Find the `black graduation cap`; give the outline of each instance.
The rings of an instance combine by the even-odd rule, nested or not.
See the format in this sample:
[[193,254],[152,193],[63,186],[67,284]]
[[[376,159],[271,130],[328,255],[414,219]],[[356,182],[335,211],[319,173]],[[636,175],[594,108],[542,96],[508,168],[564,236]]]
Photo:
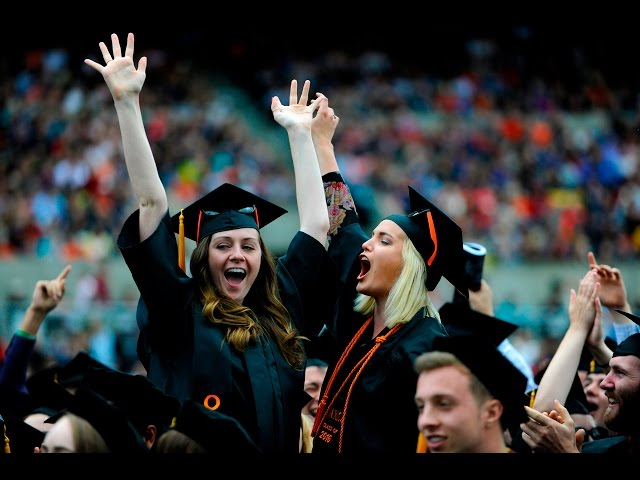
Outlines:
[[451,336],[435,337],[433,345],[433,350],[449,352],[456,356],[480,381],[495,398],[501,401],[503,405],[502,424],[504,428],[514,428],[528,420],[528,416],[524,408],[527,379],[525,375],[491,343],[472,335],[457,335]]
[[443,276],[458,290],[466,297],[468,297],[468,288],[465,278],[465,271],[462,234],[461,228],[449,217],[431,202],[409,185],[409,197],[410,211],[409,215],[394,214],[385,218],[399,225],[411,240],[427,265],[427,277],[426,286],[429,291],[434,290]]
[[189,399],[184,401],[178,414],[174,419],[172,428],[182,433],[198,443],[209,453],[260,453],[259,449],[241,424],[234,418],[219,412],[205,408],[202,404]]
[[168,429],[173,418],[177,413],[180,407],[179,400],[166,394],[156,386],[145,376],[129,374],[111,369],[91,368],[85,375],[81,385],[101,395],[123,411],[136,429],[143,435],[148,425],[155,425],[159,434]]
[[468,305],[461,302],[448,302],[441,307],[439,312],[442,323],[449,335],[473,335],[480,338],[497,347],[502,341],[510,336],[518,327],[518,325],[493,317],[471,309]]
[[125,412],[101,395],[86,387],[79,386],[67,411],[84,419],[96,429],[107,445],[111,453],[148,453],[149,451],[143,441],[142,436],[134,427],[129,420]]
[[183,221],[184,227],[184,236],[196,242],[216,232],[244,228],[261,229],[288,211],[256,195],[229,183],[225,183],[199,199],[171,218],[175,233],[180,233],[180,214],[184,215]]
[[[35,447],[40,447],[44,438],[45,433],[33,427],[14,415],[3,411],[0,417],[0,453],[14,453],[33,454]],[[5,451],[8,447],[9,452]]]
[[[640,358],[640,333],[636,333],[631,335],[621,342],[616,348],[613,353],[613,357],[620,356],[625,356],[632,355]],[[640,317],[622,310],[616,309],[617,312],[623,314],[637,324],[640,325]]]
[[57,380],[61,385],[70,388],[78,386],[81,382],[84,376],[90,368],[99,368],[108,369],[108,367],[91,356],[87,353],[81,351],[63,366],[59,370]]
[[108,369],[108,367],[92,357],[85,352],[79,352],[76,356],[62,366],[56,366],[42,370],[33,374],[27,379],[26,384],[28,390],[33,400],[34,408],[48,408],[55,411],[66,409],[73,397],[73,395],[69,389],[74,389],[80,384],[84,376],[90,368],[99,368]]

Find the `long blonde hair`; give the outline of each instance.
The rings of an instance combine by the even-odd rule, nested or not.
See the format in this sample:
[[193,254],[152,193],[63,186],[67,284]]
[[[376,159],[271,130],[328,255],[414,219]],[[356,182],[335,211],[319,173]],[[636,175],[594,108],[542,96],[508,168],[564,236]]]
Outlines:
[[[396,281],[390,290],[384,309],[386,327],[391,328],[397,324],[409,322],[420,308],[426,308],[427,315],[440,320],[439,315],[430,298],[426,287],[427,271],[424,260],[408,237],[403,241],[402,254],[403,262],[402,269]],[[376,306],[376,299],[367,295],[359,294],[354,301],[354,310],[366,316],[372,313]]]

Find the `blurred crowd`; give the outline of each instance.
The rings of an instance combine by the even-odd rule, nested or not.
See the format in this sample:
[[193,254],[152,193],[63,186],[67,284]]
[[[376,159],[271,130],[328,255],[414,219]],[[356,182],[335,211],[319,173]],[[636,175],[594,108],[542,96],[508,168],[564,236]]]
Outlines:
[[[427,62],[398,60],[391,52],[329,50],[313,56],[288,56],[267,66],[256,66],[249,78],[201,61],[178,60],[169,50],[145,50],[153,76],[145,88],[143,114],[160,173],[174,211],[222,183],[231,182],[289,208],[294,204],[293,178],[282,133],[274,132],[268,103],[274,94],[286,99],[287,92],[278,90],[292,78],[306,78],[331,98],[331,104],[342,120],[333,142],[341,170],[349,181],[364,221],[372,224],[390,212],[402,210],[408,184],[426,193],[462,227],[465,239],[485,245],[491,258],[502,263],[542,260],[583,261],[588,251],[594,251],[602,261],[637,259],[640,248],[640,191],[637,92],[623,79],[610,77],[577,50],[561,74],[534,68],[524,55],[506,63],[502,44],[479,38],[465,44],[464,60],[452,71],[431,71]],[[57,48],[28,51],[16,64],[3,66],[0,127],[0,260],[24,257],[53,258],[61,262],[87,261],[97,264],[118,255],[114,240],[125,218],[136,206],[125,169],[116,117],[107,87],[72,52]],[[561,311],[566,292],[550,293],[549,306]],[[134,297],[123,308],[130,316],[122,323],[132,325]],[[6,333],[10,331],[11,319],[4,319]]]

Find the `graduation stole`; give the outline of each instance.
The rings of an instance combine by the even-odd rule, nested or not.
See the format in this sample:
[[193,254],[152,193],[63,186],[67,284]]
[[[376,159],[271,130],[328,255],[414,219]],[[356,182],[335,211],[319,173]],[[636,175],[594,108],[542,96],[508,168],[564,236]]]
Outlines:
[[344,430],[344,426],[350,399],[353,388],[360,375],[369,361],[375,353],[386,340],[405,324],[397,324],[384,335],[376,337],[374,346],[355,364],[335,393],[331,401],[328,404],[328,399],[334,385],[334,382],[345,361],[362,335],[373,321],[372,315],[361,327],[349,343],[339,358],[333,371],[328,381],[327,386],[318,407],[317,413],[312,430],[311,435],[314,438],[320,427],[323,423],[327,415],[331,410],[335,401],[347,385],[349,386],[345,401],[344,409],[340,418],[340,427],[338,448],[338,452],[342,454],[342,443]]

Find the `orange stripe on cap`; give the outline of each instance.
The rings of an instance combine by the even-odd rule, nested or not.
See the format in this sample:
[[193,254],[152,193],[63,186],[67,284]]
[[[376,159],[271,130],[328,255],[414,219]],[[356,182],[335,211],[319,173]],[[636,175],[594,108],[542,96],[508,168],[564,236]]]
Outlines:
[[431,266],[436,257],[438,249],[438,245],[436,231],[431,212],[428,210],[426,213],[431,238],[434,244],[434,250],[427,262],[427,266]]
[[198,218],[197,228],[196,239],[196,243],[200,242],[199,241],[201,225],[201,220],[203,215],[203,211],[201,210],[200,210]]

